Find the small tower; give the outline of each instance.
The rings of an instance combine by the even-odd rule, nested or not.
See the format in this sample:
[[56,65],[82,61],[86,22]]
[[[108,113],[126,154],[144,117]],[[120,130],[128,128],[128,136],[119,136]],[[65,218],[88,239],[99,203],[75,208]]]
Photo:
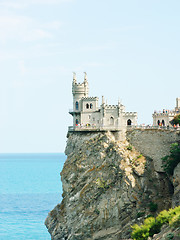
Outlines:
[[178,111],[180,110],[180,98],[176,98],[176,106],[175,110]]
[[74,112],[78,112],[81,111],[81,99],[84,97],[88,97],[89,88],[88,87],[87,75],[85,72],[84,81],[83,83],[77,83],[76,75],[77,74],[73,73],[72,91],[73,97],[73,110]]

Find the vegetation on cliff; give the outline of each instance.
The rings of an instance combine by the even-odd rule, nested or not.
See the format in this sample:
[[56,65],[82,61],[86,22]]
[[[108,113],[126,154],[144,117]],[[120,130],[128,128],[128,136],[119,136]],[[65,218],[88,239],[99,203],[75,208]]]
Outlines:
[[[132,226],[133,230],[132,234],[132,238],[135,240],[145,240],[149,238],[147,237],[152,237],[153,235],[158,233],[160,232],[163,225],[168,224],[172,229],[180,227],[180,206],[177,207],[168,211],[165,210],[159,213],[159,214],[156,218],[152,217],[149,217],[144,220],[144,224],[143,224],[140,226],[136,224]],[[174,238],[170,238],[168,239],[172,239]]]
[[174,169],[178,164],[179,162],[180,164],[180,142],[176,142],[176,143],[171,144],[170,151],[170,155],[168,155],[162,158],[163,164],[163,166],[162,166],[165,171],[168,175],[173,175]]
[[172,124],[176,124],[175,125],[179,124],[180,126],[180,114],[177,114],[172,121]]

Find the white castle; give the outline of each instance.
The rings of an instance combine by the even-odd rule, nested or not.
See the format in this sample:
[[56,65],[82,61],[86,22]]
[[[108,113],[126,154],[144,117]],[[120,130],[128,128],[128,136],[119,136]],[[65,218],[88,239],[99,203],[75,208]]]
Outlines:
[[153,118],[153,126],[168,126],[172,124],[170,123],[176,115],[180,113],[180,98],[176,98],[176,106],[174,110],[169,110],[163,109],[163,111],[158,111],[160,112],[154,111]]
[[118,105],[108,105],[105,101],[103,96],[102,99],[102,103],[99,108],[98,97],[88,97],[89,91],[88,82],[86,72],[85,74],[83,83],[77,83],[76,74],[73,72],[72,92],[73,96],[73,109],[68,112],[73,116],[73,127],[69,127],[69,130],[76,131],[107,131],[120,131],[125,132],[126,126],[131,125],[137,126],[137,112],[125,112],[125,107],[118,101]]

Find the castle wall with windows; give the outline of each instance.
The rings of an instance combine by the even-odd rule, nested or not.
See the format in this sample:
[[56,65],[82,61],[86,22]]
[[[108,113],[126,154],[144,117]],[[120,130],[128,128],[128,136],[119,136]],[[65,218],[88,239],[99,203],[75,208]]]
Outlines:
[[176,115],[179,114],[180,114],[180,98],[176,98],[176,106],[174,110],[171,110],[163,109],[163,111],[158,111],[160,112],[154,111],[154,112],[152,116],[153,116],[153,126],[167,126],[171,125],[171,122]]

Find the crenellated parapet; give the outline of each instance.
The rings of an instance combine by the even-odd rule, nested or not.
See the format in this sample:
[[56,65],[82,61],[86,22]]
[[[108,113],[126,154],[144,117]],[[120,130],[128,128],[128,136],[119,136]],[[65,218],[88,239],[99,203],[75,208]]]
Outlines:
[[98,100],[100,98],[96,97],[82,97],[82,100]]
[[137,116],[137,112],[124,112],[123,115],[126,116]]

